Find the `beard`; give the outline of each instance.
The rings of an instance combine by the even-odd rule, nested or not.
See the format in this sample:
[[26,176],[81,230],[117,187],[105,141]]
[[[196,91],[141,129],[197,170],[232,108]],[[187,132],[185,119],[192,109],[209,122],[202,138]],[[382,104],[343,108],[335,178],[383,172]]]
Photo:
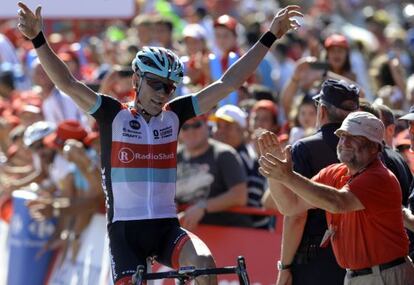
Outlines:
[[367,147],[365,146],[361,146],[356,149],[357,150],[351,149],[344,149],[338,145],[337,150],[337,156],[340,162],[343,163],[352,169],[358,170],[366,166],[366,162],[363,158],[365,157],[364,153],[366,152]]

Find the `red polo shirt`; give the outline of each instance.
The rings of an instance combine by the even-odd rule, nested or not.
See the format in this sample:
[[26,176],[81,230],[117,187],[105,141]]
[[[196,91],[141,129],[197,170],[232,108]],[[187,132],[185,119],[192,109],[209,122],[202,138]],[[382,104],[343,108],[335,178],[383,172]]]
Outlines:
[[364,206],[364,210],[350,212],[339,214],[326,213],[328,224],[333,226],[335,233],[331,240],[333,248],[338,263],[342,268],[360,269],[388,262],[408,254],[409,241],[404,228],[401,206],[402,196],[399,183],[395,176],[377,159],[358,175],[352,177],[348,175],[348,168],[343,164],[334,164],[322,169],[312,180],[340,189],[345,188],[352,192]]

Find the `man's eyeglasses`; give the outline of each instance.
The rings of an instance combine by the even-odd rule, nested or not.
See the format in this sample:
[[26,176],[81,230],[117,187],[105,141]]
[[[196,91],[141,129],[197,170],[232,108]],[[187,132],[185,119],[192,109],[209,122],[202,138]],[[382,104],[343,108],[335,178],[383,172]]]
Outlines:
[[197,121],[193,123],[192,124],[188,123],[183,124],[181,128],[184,131],[191,129],[196,129],[200,128],[203,124],[202,121]]
[[144,76],[148,85],[155,91],[159,91],[162,90],[167,94],[171,94],[175,91],[176,87],[174,84],[171,84],[165,83],[159,80],[146,76]]

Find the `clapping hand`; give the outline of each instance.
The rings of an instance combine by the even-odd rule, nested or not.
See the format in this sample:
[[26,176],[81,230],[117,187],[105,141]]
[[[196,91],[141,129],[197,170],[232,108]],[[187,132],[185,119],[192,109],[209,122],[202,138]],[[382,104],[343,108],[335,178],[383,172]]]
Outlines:
[[32,10],[31,10],[23,3],[19,1],[18,5],[20,8],[18,11],[18,23],[17,27],[22,34],[28,38],[32,39],[36,37],[42,29],[42,23],[41,8],[39,5],[36,9],[34,14]]
[[285,33],[292,29],[296,29],[300,27],[300,25],[297,20],[292,17],[303,17],[303,14],[298,11],[300,7],[296,5],[289,5],[279,11],[278,12],[273,19],[269,29],[277,38],[281,38]]
[[292,147],[288,146],[283,150],[275,134],[269,131],[265,131],[260,135],[258,139],[258,143],[260,154],[259,164],[260,164],[259,172],[264,176],[268,178],[272,178],[278,180],[283,181],[288,178],[292,171],[292,164],[290,151]]

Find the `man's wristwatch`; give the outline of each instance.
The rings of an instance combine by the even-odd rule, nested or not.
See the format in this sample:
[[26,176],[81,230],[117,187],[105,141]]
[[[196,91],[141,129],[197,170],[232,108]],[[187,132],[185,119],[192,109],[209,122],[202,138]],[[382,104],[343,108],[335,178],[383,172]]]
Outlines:
[[283,264],[281,260],[280,259],[277,263],[277,268],[279,271],[289,269],[292,267],[292,264]]
[[204,213],[204,215],[208,213],[207,208],[207,200],[201,200],[196,203],[196,204],[198,208],[203,209]]

